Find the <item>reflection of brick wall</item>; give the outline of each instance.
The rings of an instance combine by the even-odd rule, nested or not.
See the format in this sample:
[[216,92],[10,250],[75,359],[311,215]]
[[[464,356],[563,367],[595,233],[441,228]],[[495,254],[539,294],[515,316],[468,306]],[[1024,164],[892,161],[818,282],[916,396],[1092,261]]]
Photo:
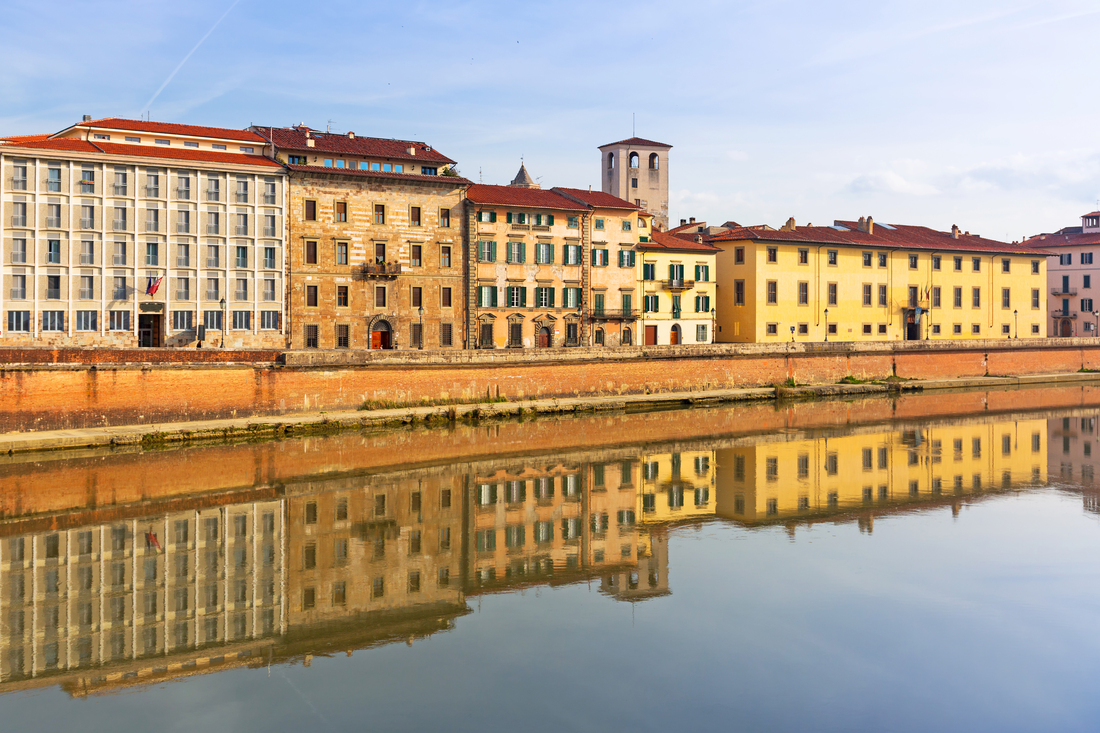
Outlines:
[[[895,369],[899,377],[916,378],[1068,372],[1100,367],[1100,342],[1077,345],[1034,349],[989,346],[967,350],[929,345],[925,348],[875,346],[851,352],[839,347],[807,349],[789,356],[774,346],[728,350],[729,356],[708,356],[706,347],[666,347],[651,351],[624,349],[556,350],[512,355],[496,352],[398,356],[394,360],[359,366],[306,368],[233,365],[174,367],[112,367],[95,369],[20,369],[0,372],[0,431],[48,429],[171,421],[356,408],[368,401],[394,405],[483,400],[489,395],[512,399],[652,393],[776,384],[790,377],[801,383],[831,383],[849,374],[863,379],[888,377]],[[618,358],[626,351],[634,358]]]

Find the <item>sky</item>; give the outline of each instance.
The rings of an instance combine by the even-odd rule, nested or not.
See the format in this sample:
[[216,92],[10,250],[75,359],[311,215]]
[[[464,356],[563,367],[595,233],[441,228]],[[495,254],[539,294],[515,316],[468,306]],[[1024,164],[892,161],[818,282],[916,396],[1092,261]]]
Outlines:
[[542,186],[600,187],[600,145],[635,135],[670,144],[670,218],[778,226],[793,216],[799,225],[870,216],[881,222],[959,228],[1004,242],[1080,224],[1080,215],[1100,208],[1100,94],[1095,93],[1100,13],[1096,0],[859,2],[759,1],[604,2],[600,0],[528,3],[487,0],[292,3],[281,0],[190,0],[184,4],[114,0],[51,3],[49,13],[30,0],[4,0],[5,60],[0,66],[0,134],[58,131],[86,115],[232,127],[305,123],[318,129],[427,142],[458,162],[460,173],[477,182],[507,184],[523,162]]

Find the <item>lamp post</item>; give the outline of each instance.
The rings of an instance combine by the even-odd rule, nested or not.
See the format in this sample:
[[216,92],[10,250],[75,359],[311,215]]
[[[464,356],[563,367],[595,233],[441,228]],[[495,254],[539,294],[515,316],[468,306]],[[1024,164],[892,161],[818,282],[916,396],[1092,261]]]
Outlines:
[[825,335],[824,339],[827,343],[828,339],[828,316],[829,312],[828,308],[824,308],[825,326]]
[[715,343],[716,339],[716,319],[715,321],[716,314],[716,310],[712,307],[710,311],[712,321],[711,328],[711,344]]
[[222,320],[221,318],[222,334],[221,346],[224,350],[225,346],[226,326],[225,320],[226,314],[226,301],[224,297],[220,299],[219,303],[221,310]]
[[1015,338],[1018,339],[1018,310],[1014,308],[1013,315],[1014,313],[1015,329]]
[[1094,336],[1100,335],[1097,331],[1097,328],[1100,327],[1100,310],[1096,311],[1093,311],[1092,314],[1095,320],[1094,325]]
[[418,349],[422,350],[424,341],[423,334],[423,319],[425,311],[422,305],[418,308],[418,312],[420,319],[420,323],[418,341]]

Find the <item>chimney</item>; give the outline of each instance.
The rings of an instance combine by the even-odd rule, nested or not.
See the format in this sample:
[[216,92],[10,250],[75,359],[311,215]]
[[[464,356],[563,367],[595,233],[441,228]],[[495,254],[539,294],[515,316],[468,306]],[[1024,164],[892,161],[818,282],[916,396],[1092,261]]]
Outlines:
[[874,234],[874,222],[872,217],[868,216],[866,220],[866,230],[868,234]]
[[680,225],[683,226],[687,224],[687,219],[682,218],[680,221]]
[[958,239],[960,230],[957,226],[953,224],[951,230],[951,235],[953,239]]
[[346,136],[350,139],[355,139],[355,134],[353,131],[349,131]]
[[785,224],[781,227],[781,231],[795,231],[796,225],[794,217],[790,217]]
[[857,222],[857,229],[862,232],[866,232],[866,222],[865,218],[861,216]]
[[416,151],[415,147],[411,146],[410,145],[407,149],[407,153],[410,155],[415,156],[416,152]]
[[311,148],[315,146],[315,139],[311,137],[307,137],[306,143],[307,147]]
[[90,122],[92,119],[91,115],[87,114],[83,115],[83,122]]
[[695,217],[690,217],[689,222],[691,223],[695,223],[696,220]]

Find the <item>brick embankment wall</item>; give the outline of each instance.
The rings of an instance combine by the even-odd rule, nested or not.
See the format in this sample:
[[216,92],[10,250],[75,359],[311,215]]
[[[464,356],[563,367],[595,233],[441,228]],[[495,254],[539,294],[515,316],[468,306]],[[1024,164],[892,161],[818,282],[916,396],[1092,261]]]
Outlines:
[[286,365],[213,363],[79,366],[71,365],[26,366],[0,369],[0,432],[140,424],[351,409],[367,403],[380,406],[616,395],[726,389],[782,383],[789,379],[806,384],[834,383],[848,375],[867,380],[897,377],[916,379],[1065,373],[1100,368],[1100,339],[1043,340],[1039,341],[996,341],[953,343],[721,345],[619,349],[568,349],[472,352],[390,352],[383,357],[357,352],[286,352]]
[[281,361],[283,352],[279,350],[229,349],[121,348],[68,348],[55,349],[41,348],[0,348],[0,367],[8,365],[34,365],[57,364],[84,365],[123,364],[199,364],[222,363],[276,363]]

